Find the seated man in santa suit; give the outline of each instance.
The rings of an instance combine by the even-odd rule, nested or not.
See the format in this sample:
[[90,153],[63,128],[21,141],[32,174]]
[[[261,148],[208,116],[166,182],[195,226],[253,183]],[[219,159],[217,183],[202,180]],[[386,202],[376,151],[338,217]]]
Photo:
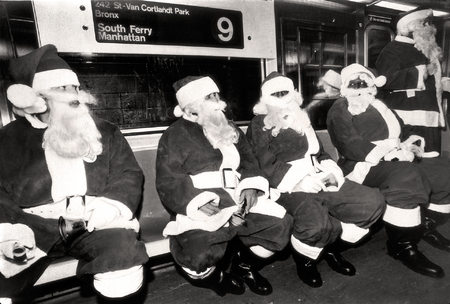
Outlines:
[[345,179],[340,168],[323,150],[305,110],[300,108],[302,101],[301,95],[295,90],[292,80],[274,71],[262,83],[260,100],[253,109],[256,115],[252,120],[247,132],[247,136],[262,169],[268,178],[270,186],[281,195],[278,201],[294,218],[294,230],[291,239],[294,260],[296,261],[298,275],[305,283],[313,287],[322,286],[322,279],[315,265],[322,255],[333,270],[345,275],[351,276],[355,274],[355,268],[341,256],[340,251],[345,247],[343,241],[355,243],[368,233],[370,226],[381,216],[384,209],[384,200],[378,189],[363,186]]
[[[166,227],[163,234],[170,236],[170,250],[182,274],[195,286],[212,289],[221,296],[227,293],[242,294],[245,290],[244,281],[252,291],[261,295],[271,294],[272,289],[270,282],[258,273],[265,260],[287,245],[292,225],[292,219],[281,206],[268,199],[269,193],[268,183],[260,171],[256,160],[243,132],[227,119],[224,113],[227,104],[218,96],[219,88],[210,77],[188,76],[174,83],[178,104],[173,111],[177,117],[181,117],[164,132],[159,142],[156,163],[156,187],[162,202],[172,215],[172,220]],[[228,246],[232,256],[231,273],[225,272],[224,258]],[[230,241],[237,246],[229,246]]]
[[89,277],[93,275],[93,284],[101,299],[135,297],[143,282],[143,265],[148,259],[144,243],[137,239],[139,225],[134,215],[141,199],[143,175],[128,144],[117,127],[103,120],[91,117],[87,104],[95,102],[93,97],[80,89],[77,76],[63,59],[58,56],[56,46],[46,45],[24,56],[10,60],[10,74],[15,83],[8,88],[7,95],[19,117],[0,130],[0,297],[13,297],[32,285],[52,259],[67,255],[79,259],[76,275]]
[[417,135],[402,133],[401,120],[383,102],[375,98],[377,88],[383,85],[386,80],[384,76],[377,76],[373,71],[358,64],[352,64],[341,71],[342,80],[341,99],[337,100],[328,113],[327,125],[330,137],[341,155],[339,163],[348,179],[372,187],[378,187],[385,197],[387,205],[383,218],[388,238],[387,244],[388,254],[399,260],[413,271],[432,277],[444,277],[443,269],[429,260],[417,249],[417,244],[421,238],[438,248],[450,251],[450,242],[435,230],[436,225],[445,220],[450,212],[450,167],[448,161],[437,158],[426,158],[424,138]]

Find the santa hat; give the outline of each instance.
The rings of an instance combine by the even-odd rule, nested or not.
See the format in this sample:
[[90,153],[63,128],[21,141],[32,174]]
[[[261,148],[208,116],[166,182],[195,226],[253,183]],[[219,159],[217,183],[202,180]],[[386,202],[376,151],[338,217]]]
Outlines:
[[399,14],[397,22],[397,32],[400,33],[405,33],[409,32],[407,28],[408,24],[412,21],[419,20],[423,20],[429,17],[433,17],[433,11],[429,8],[419,7],[417,8],[407,12],[401,13]]
[[290,92],[294,91],[294,85],[292,81],[292,80],[278,72],[272,72],[266,77],[262,83],[261,88],[261,96],[270,96],[275,93],[278,92],[286,91]]
[[78,86],[80,85],[76,74],[71,70],[69,66],[63,59],[58,56],[56,47],[53,45],[46,45],[24,56],[12,59],[9,63],[9,73],[12,79],[15,83],[8,88],[7,93],[7,98],[14,104],[13,111],[20,116],[24,116],[36,127],[41,128],[45,125],[36,126],[35,123],[40,124],[36,119],[30,121],[32,114],[45,112],[46,108],[45,102],[38,94],[38,92],[52,88],[68,85],[73,85]]
[[216,84],[210,77],[206,76],[188,76],[180,80],[179,80],[173,84],[173,87],[176,92],[176,96],[178,104],[174,109],[174,114],[177,118],[183,116],[183,110],[187,105],[197,101],[201,100],[207,96],[212,93],[216,93],[221,92]]
[[355,79],[351,77],[356,74],[363,73],[369,76],[370,78],[373,82],[375,86],[379,87],[383,86],[386,82],[386,77],[384,76],[378,76],[375,70],[368,68],[356,63],[354,63],[342,69],[341,74],[342,85],[341,86],[341,90],[347,88],[348,84],[349,84],[350,80]]
[[336,72],[333,70],[328,70],[320,80],[319,83],[319,85],[327,84],[332,87],[336,89],[340,90],[341,85],[342,83],[340,74]]
[[[300,106],[302,102],[300,94],[295,90],[294,85],[292,80],[278,72],[272,72],[265,78],[261,85],[261,97],[259,102],[254,106],[253,111],[255,115],[267,114],[268,110],[267,105],[278,107],[283,107],[293,100],[294,97]],[[279,92],[286,92],[288,93],[280,97],[273,96],[273,94]]]

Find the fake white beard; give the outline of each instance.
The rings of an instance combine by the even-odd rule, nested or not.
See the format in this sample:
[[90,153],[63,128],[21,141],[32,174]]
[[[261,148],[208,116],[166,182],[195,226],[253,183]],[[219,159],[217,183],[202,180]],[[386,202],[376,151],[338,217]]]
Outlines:
[[369,105],[375,100],[375,96],[377,92],[377,90],[375,86],[370,87],[366,88],[354,89],[348,88],[345,84],[341,91],[341,95],[347,99],[348,103],[348,111],[353,115],[358,115],[366,111]]
[[413,38],[415,42],[415,48],[421,52],[429,59],[432,61],[437,59],[439,61],[442,57],[442,50],[437,44],[435,37],[436,32],[436,28],[432,25],[421,25],[416,25],[416,26],[413,32]]
[[[102,152],[101,135],[97,128],[93,119],[90,114],[86,103],[92,103],[92,96],[84,92],[78,94],[66,93],[60,93],[52,95],[49,101],[50,109],[50,115],[48,123],[48,127],[44,134],[43,147],[45,148],[50,147],[60,156],[68,158],[75,158],[84,157],[88,159],[93,159]],[[77,100],[81,103],[76,107],[70,107],[69,101]]]
[[207,101],[202,101],[198,115],[197,123],[202,126],[205,135],[208,140],[215,150],[223,146],[228,146],[238,142],[239,134],[235,128],[230,123],[223,112],[226,107],[226,103],[222,101],[217,102]]
[[281,129],[285,129],[290,128],[303,136],[305,130],[311,125],[308,115],[305,110],[300,108],[297,103],[292,102],[285,107],[280,107],[268,104],[266,105],[268,113],[264,119],[264,130],[271,130],[272,137],[276,137],[279,133]]
[[367,93],[357,96],[350,96],[346,97],[348,102],[348,111],[353,115],[358,115],[366,111],[368,107],[375,99],[374,95],[370,94],[371,93]]

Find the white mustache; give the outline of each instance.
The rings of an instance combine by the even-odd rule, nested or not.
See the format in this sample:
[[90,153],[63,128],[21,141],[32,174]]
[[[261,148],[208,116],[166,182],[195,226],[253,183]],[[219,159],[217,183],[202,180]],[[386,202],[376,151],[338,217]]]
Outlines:
[[49,100],[53,102],[69,103],[75,103],[77,102],[83,104],[96,104],[96,101],[94,97],[90,94],[84,91],[80,91],[77,93],[61,91],[49,90],[45,90],[47,91],[41,91],[40,93],[43,98],[47,100]]

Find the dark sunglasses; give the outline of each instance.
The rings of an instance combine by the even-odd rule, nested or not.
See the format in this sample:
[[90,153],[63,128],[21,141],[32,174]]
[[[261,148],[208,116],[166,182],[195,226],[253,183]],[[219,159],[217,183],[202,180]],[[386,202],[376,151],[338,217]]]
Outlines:
[[358,78],[350,81],[347,87],[353,89],[367,88],[368,86],[366,82],[365,81]]
[[428,17],[424,19],[422,23],[424,25],[432,25],[433,23],[433,21],[432,17]]

